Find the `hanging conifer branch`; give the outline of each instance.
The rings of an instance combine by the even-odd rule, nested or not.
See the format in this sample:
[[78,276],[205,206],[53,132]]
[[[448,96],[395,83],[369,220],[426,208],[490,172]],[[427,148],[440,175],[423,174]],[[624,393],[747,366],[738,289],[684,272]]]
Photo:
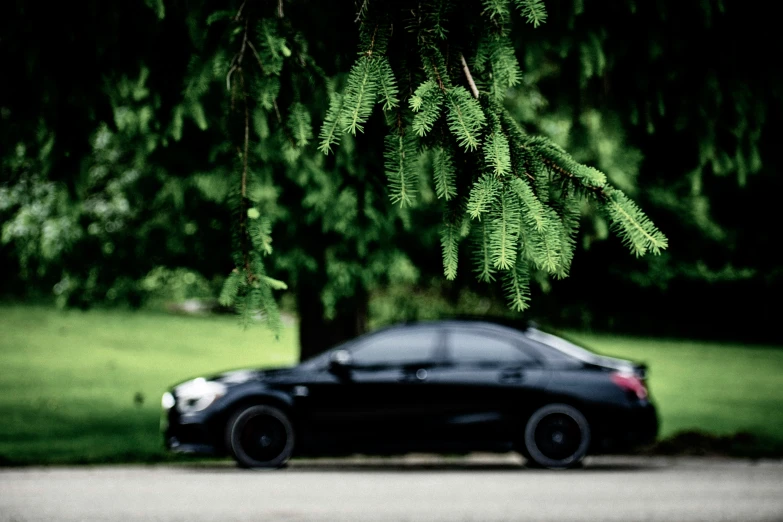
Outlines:
[[[387,194],[392,205],[412,206],[423,181],[422,165],[431,165],[432,191],[447,209],[440,238],[445,278],[456,278],[460,244],[466,236],[477,279],[487,282],[499,278],[511,308],[520,312],[529,305],[529,278],[566,277],[573,261],[583,202],[589,203],[607,215],[613,230],[633,254],[656,253],[667,247],[666,238],[625,194],[611,186],[603,173],[579,162],[548,138],[529,135],[502,105],[510,89],[521,84],[522,72],[511,40],[512,16],[520,16],[535,28],[546,22],[547,14],[543,0],[512,0],[486,0],[471,3],[452,0],[401,0],[397,2],[363,2],[348,14],[359,23],[356,52],[339,76],[328,78],[320,69],[329,103],[318,133],[318,151],[330,155],[345,135],[374,132],[367,124],[378,104],[386,123],[383,174]],[[278,1],[278,18],[273,13],[251,25],[248,16],[256,4],[241,5],[233,23],[244,27],[230,37],[241,47],[227,68],[226,83],[230,91],[239,91],[231,82],[238,74],[247,79],[251,73],[242,61],[246,52],[253,54],[261,81],[247,84],[258,91],[244,96],[246,107],[263,112],[250,118],[263,140],[275,139],[288,165],[295,166],[313,138],[311,120],[315,113],[297,94],[302,82],[292,75],[310,62],[302,58],[306,44],[288,31],[297,21],[289,18],[281,23],[282,10]],[[258,217],[247,217],[250,206],[237,219],[249,226],[249,261],[236,264],[240,272],[249,265],[260,288],[244,306],[256,304],[279,285],[268,280],[260,259],[269,252],[268,234],[259,233]],[[254,163],[251,146],[244,141],[240,202],[252,191]],[[293,95],[278,107],[278,99],[289,84],[297,88]],[[237,281],[233,274],[227,279],[227,295],[233,294]],[[297,58],[291,67],[284,67],[292,53]],[[240,285],[236,288],[242,296],[251,290]],[[277,114],[276,127],[265,115]]]
[[[241,160],[236,188],[231,191],[230,200],[233,204],[234,223],[235,267],[226,279],[220,294],[220,302],[226,306],[234,306],[246,325],[259,314],[265,318],[267,324],[277,333],[281,327],[278,310],[272,291],[286,288],[285,283],[267,275],[261,256],[271,254],[271,225],[251,200],[250,192],[253,182],[250,141],[251,112],[274,108],[279,123],[283,121],[276,101],[279,90],[279,82],[276,77],[263,84],[269,87],[258,99],[257,107],[253,107],[249,90],[254,84],[248,76],[254,68],[245,66],[244,58],[249,48],[258,66],[257,75],[263,78],[279,76],[286,53],[285,40],[278,35],[275,24],[263,19],[258,22],[259,46],[254,45],[250,31],[252,11],[243,3],[233,21],[241,26],[241,42],[229,65],[226,75],[226,84],[232,95],[232,113],[234,109],[234,96],[241,96],[242,105],[241,120],[241,144],[237,146],[237,154]],[[309,126],[309,113],[302,105],[292,104],[287,126],[281,125],[276,131],[280,139],[302,146],[307,144],[312,132]],[[267,122],[264,116],[256,112],[252,119],[258,129],[258,122]],[[258,130],[263,137],[269,130]],[[265,62],[271,65],[265,68]],[[238,76],[238,81],[231,81]]]

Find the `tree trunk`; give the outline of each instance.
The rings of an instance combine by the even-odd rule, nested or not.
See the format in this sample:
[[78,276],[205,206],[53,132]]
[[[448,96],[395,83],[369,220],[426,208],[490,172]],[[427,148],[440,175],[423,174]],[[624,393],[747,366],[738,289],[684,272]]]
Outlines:
[[361,335],[367,331],[368,313],[368,293],[364,288],[358,289],[352,297],[341,300],[338,304],[336,317],[331,320],[325,319],[324,309],[320,295],[320,290],[311,285],[304,285],[297,289],[297,305],[299,316],[300,362],[321,353],[338,344]]

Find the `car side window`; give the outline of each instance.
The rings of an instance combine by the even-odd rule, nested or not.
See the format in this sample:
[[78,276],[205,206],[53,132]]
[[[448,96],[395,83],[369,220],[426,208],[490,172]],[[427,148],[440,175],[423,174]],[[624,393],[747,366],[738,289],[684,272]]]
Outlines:
[[537,362],[535,358],[521,350],[513,341],[489,334],[484,334],[468,331],[454,330],[449,333],[447,343],[450,362],[462,365],[488,367],[531,364]]
[[405,331],[385,333],[370,337],[352,351],[353,364],[357,366],[398,366],[433,363],[439,335],[439,331],[432,329],[421,329]]

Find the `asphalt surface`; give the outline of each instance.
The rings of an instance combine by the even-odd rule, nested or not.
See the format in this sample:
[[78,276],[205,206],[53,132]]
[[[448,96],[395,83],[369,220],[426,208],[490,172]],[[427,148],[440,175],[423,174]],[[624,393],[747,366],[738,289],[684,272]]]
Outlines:
[[783,521],[783,461],[757,461],[681,458],[606,457],[589,459],[581,469],[564,472],[525,469],[518,458],[509,456],[451,459],[413,456],[405,459],[359,459],[295,461],[283,471],[240,471],[229,464],[154,466],[112,466],[69,468],[25,468],[0,470],[0,521],[229,521],[306,521],[319,520],[352,521],[560,521]]

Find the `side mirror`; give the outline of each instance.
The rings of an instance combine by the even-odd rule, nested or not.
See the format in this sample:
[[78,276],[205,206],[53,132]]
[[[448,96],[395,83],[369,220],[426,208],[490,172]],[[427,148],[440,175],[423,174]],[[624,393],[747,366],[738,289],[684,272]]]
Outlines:
[[343,376],[349,373],[353,361],[350,352],[346,350],[338,350],[331,353],[329,363],[329,371],[334,374]]

